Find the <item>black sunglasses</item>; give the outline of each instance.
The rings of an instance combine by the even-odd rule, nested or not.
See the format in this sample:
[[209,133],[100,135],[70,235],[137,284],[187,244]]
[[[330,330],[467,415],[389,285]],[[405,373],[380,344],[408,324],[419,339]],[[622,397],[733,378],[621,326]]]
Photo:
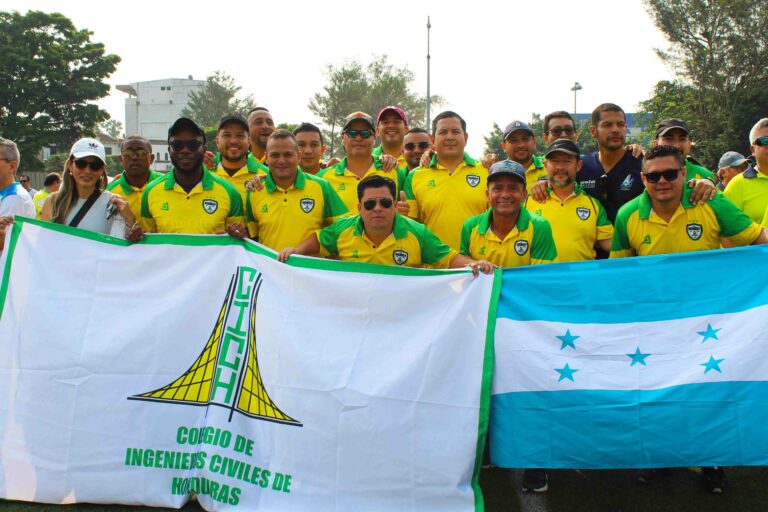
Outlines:
[[569,136],[576,132],[574,128],[570,126],[565,127],[555,127],[546,131],[556,137],[560,137],[564,133]]
[[378,203],[385,209],[390,209],[393,205],[393,200],[388,198],[381,198],[379,199],[369,199],[363,202],[363,206],[366,210],[370,211],[374,209]]
[[660,172],[644,173],[646,180],[650,183],[658,183],[662,176],[668,182],[672,182],[678,178],[681,168],[676,168],[674,169],[668,169]]
[[359,135],[362,139],[368,139],[373,136],[374,132],[373,132],[369,130],[347,130],[346,133],[350,138],[355,138]]
[[204,143],[197,139],[192,139],[190,140],[172,140],[169,144],[171,149],[176,152],[182,151],[185,147],[194,152],[198,150]]
[[419,149],[425,150],[430,147],[430,143],[428,142],[421,142],[417,143],[408,143],[404,144],[404,148],[409,151],[412,151],[418,146]]
[[86,169],[84,168],[89,167],[91,171],[98,171],[102,169],[105,164],[99,160],[88,161],[84,159],[77,159],[73,161],[77,168],[81,170]]

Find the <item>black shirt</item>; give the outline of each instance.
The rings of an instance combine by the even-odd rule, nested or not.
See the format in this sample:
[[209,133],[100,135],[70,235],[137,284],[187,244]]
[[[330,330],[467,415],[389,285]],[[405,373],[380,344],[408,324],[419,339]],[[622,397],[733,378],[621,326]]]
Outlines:
[[613,167],[609,173],[605,172],[599,158],[599,153],[596,151],[582,158],[583,166],[577,175],[576,180],[587,193],[600,201],[605,208],[608,217],[613,224],[619,208],[642,193],[644,186],[641,179],[642,159],[633,157],[632,153],[627,151],[619,162]]

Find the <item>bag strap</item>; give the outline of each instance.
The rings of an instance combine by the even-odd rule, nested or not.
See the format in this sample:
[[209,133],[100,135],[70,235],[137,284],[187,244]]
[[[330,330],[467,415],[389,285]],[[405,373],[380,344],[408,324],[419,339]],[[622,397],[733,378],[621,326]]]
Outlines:
[[69,226],[73,227],[77,227],[84,217],[94,204],[101,194],[101,192],[97,189],[90,195],[69,224]]

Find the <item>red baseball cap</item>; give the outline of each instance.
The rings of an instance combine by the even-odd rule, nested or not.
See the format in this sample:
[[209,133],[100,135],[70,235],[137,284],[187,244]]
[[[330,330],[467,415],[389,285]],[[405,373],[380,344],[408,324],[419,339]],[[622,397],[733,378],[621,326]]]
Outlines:
[[382,117],[382,116],[389,112],[393,112],[404,121],[405,125],[408,126],[409,124],[408,118],[404,110],[399,107],[395,106],[387,106],[380,110],[377,116],[376,123],[377,127],[380,122]]

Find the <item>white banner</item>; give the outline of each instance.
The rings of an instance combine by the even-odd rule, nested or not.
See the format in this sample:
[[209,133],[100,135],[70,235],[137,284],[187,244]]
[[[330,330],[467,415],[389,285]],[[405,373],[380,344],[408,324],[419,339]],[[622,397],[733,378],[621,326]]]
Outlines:
[[26,220],[15,225],[3,255],[3,277],[0,292],[0,498],[51,503],[117,503],[180,507],[194,494],[206,510],[331,511],[482,510],[478,481],[479,452],[487,427],[492,351],[488,325],[494,279],[462,272],[423,271],[298,258],[289,265],[276,262],[271,253],[256,245],[222,237],[157,235],[135,245],[83,231]]

